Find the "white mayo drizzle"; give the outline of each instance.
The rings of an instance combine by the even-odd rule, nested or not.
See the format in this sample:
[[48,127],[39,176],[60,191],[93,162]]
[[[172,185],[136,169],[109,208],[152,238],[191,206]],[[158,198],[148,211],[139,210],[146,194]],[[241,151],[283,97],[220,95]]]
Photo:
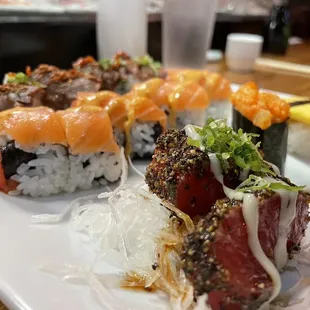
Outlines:
[[267,309],[270,303],[277,297],[280,292],[281,288],[281,280],[280,275],[276,267],[271,261],[265,254],[262,248],[258,238],[259,211],[259,202],[255,195],[251,194],[244,194],[243,204],[242,211],[245,222],[247,227],[248,237],[248,243],[253,255],[269,275],[273,282],[274,288],[273,293],[267,301],[261,305],[259,309]]
[[[281,199],[281,204],[279,225],[278,238],[277,243],[275,249],[275,263],[278,270],[282,270],[286,264],[288,260],[287,243],[288,231],[290,226],[296,215],[296,207],[298,192],[293,191],[289,191],[282,189],[277,190],[273,190],[280,195]],[[268,177],[264,178],[267,182],[277,182],[281,183],[286,184],[285,182]]]
[[[201,136],[197,133],[196,128],[200,128],[201,127],[190,125],[186,125],[184,128],[185,131],[187,136],[194,140],[197,140],[201,142]],[[204,151],[205,149],[202,145],[201,143],[200,145],[200,150]]]
[[[280,270],[284,267],[288,260],[287,245],[288,229],[296,215],[296,205],[298,194],[298,192],[289,191],[281,189],[275,191],[280,195],[281,201],[281,206],[279,224],[278,238],[274,253],[275,259],[275,266],[265,254],[259,241],[258,235],[259,213],[259,202],[255,195],[251,194],[246,194],[229,188],[224,185],[222,169],[220,162],[215,154],[210,153],[208,154],[210,161],[210,168],[216,179],[222,184],[224,192],[228,198],[243,201],[242,213],[247,227],[248,237],[248,243],[253,255],[269,275],[272,280],[274,287],[273,292],[268,301],[261,305],[260,310],[267,309],[269,305],[278,295],[281,289],[281,279],[278,270]],[[195,131],[195,126],[187,125],[185,128],[186,134],[194,140],[201,141],[201,136]],[[249,171],[245,169],[241,172],[240,179],[247,178]],[[281,175],[278,167],[270,163],[268,163],[273,169],[276,174]],[[287,183],[269,177],[264,179],[269,182],[281,182],[285,184]],[[205,150],[202,146],[200,149],[203,151]]]

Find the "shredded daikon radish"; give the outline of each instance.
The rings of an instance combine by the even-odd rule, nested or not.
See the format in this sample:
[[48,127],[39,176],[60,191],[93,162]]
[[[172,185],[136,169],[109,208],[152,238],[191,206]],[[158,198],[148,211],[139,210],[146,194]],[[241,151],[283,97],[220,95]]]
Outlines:
[[152,265],[155,260],[156,240],[161,230],[168,227],[170,213],[166,208],[162,207],[158,198],[148,192],[146,187],[141,187],[135,190],[124,187],[114,191],[107,201],[97,199],[91,201],[87,201],[75,206],[72,211],[71,224],[74,230],[87,235],[93,247],[102,257],[106,261],[128,272],[133,270],[136,272],[147,273],[152,270]]
[[[113,296],[112,292],[103,280],[99,281],[99,277],[88,269],[80,266],[68,265],[70,264],[62,265],[50,264],[43,266],[39,269],[42,271],[52,275],[65,281],[69,281],[74,279],[82,281],[88,284],[90,288],[94,291],[99,299],[100,303],[108,310],[122,310],[126,308],[124,304],[121,304],[119,300]],[[110,279],[106,281],[110,282]]]
[[157,260],[154,266],[155,271],[151,274],[143,276],[138,275],[134,272],[133,274],[128,274],[123,286],[128,286],[147,287],[151,289],[159,289],[169,294],[172,309],[179,310],[190,309],[193,303],[194,297],[193,287],[186,278],[181,266],[180,254],[182,249],[184,235],[188,233],[189,231],[187,227],[192,227],[193,223],[189,218],[187,223],[177,217],[172,217],[170,220],[170,225],[158,234],[156,252],[155,256]]
[[144,180],[145,176],[142,172],[141,172],[134,166],[130,157],[128,157],[128,161],[129,165],[134,172],[138,175],[142,177]]

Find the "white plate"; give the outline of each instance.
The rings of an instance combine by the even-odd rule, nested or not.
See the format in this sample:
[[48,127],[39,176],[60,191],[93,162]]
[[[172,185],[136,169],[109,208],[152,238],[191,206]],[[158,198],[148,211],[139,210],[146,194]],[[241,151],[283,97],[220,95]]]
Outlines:
[[[1,248],[0,259],[0,283],[1,293],[0,297],[11,310],[54,310],[59,309],[92,310],[103,309],[87,285],[75,285],[61,281],[40,271],[39,266],[52,262],[59,264],[87,265],[92,263],[94,255],[90,248],[79,241],[79,237],[72,232],[66,222],[55,226],[51,225],[37,226],[31,224],[31,215],[42,213],[57,213],[64,209],[71,200],[79,196],[100,193],[100,189],[89,192],[80,192],[74,195],[55,196],[47,198],[35,199],[19,197],[10,197],[4,194],[0,194],[0,244]],[[154,294],[150,294],[126,291],[119,289],[114,292],[121,300],[126,301],[126,309],[169,309],[168,304]],[[286,175],[298,184],[310,186],[310,168],[307,164],[300,161],[291,156],[287,156]],[[108,264],[102,263],[99,270],[106,275],[107,282],[110,275],[118,271]],[[131,176],[129,182],[137,182],[142,180],[137,176]],[[286,279],[284,285],[289,287],[291,279]],[[139,167],[142,172],[146,163],[140,163]]]
[[[69,264],[86,266],[92,263],[94,259],[94,253],[88,246],[80,242],[79,237],[71,231],[67,222],[57,225],[34,226],[31,222],[31,215],[43,213],[57,213],[62,211],[74,198],[91,194],[98,194],[100,189],[80,193],[69,195],[61,195],[44,198],[34,199],[22,197],[11,197],[0,193],[0,299],[12,310],[97,310],[104,309],[97,301],[94,295],[87,285],[75,285],[61,281],[40,271],[38,267],[52,262],[60,265]],[[124,310],[149,309],[147,310],[170,309],[165,299],[154,294],[148,294],[117,289],[113,291],[125,305]],[[289,155],[286,164],[286,176],[299,185],[310,185],[310,166]],[[119,272],[115,268],[102,262],[100,266],[100,273],[106,274],[105,279],[109,281],[111,275]],[[293,277],[285,277],[284,286],[290,286]],[[138,182],[142,179],[136,175],[130,177],[129,182]],[[142,172],[145,168],[146,162],[135,163]]]

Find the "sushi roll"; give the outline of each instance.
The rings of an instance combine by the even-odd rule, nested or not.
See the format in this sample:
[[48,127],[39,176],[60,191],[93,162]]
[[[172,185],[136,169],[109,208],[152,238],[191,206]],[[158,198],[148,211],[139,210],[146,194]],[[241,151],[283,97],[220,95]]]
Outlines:
[[232,91],[230,82],[218,73],[210,72],[206,70],[186,70],[173,70],[169,71],[167,79],[169,80],[176,81],[185,82],[183,81],[191,82],[195,82],[202,86],[206,91],[208,95],[210,100],[210,104],[206,111],[206,118],[210,118],[219,119],[223,118],[230,119],[231,117],[231,110],[229,100]]
[[165,77],[165,73],[159,62],[154,61],[149,55],[147,55],[133,59],[124,52],[120,51],[115,55],[113,59],[104,59],[100,61],[96,61],[92,56],[83,57],[78,59],[77,61],[73,63],[73,68],[81,72],[95,76],[101,81],[101,90],[110,90],[122,94],[129,92],[135,83],[144,81],[156,77]]
[[80,92],[77,94],[77,98],[76,100],[72,102],[71,107],[87,106],[91,106],[106,107],[112,99],[114,99],[120,97],[120,95],[114,92],[110,91],[101,91],[96,93],[88,92]]
[[[5,87],[13,89],[11,93],[15,93],[13,88],[19,89],[18,96],[12,96],[12,98],[16,100],[21,99],[21,106],[23,106],[23,99],[31,102],[39,96],[40,102],[35,101],[37,106],[38,104],[50,107],[56,110],[62,110],[68,108],[75,99],[78,92],[94,92],[100,90],[100,81],[94,76],[82,73],[75,70],[62,70],[57,67],[42,64],[32,71],[28,66],[25,74],[21,72],[17,73],[7,73],[4,78]],[[29,94],[28,99],[24,97]],[[26,105],[24,106],[32,106],[30,104]]]
[[133,59],[135,64],[137,65],[137,71],[135,75],[135,81],[137,82],[141,82],[146,81],[152,78],[158,77],[159,78],[166,78],[167,74],[167,73],[162,66],[160,62],[154,61],[154,59],[148,55],[143,55],[145,56],[138,57]]
[[188,124],[194,124],[198,126],[203,126],[205,119],[205,111],[209,104],[209,98],[205,90],[198,84],[194,82],[186,82],[167,81],[157,78],[138,84],[133,87],[133,92],[136,92],[140,96],[146,97],[150,99],[168,115],[168,128],[182,128]]
[[106,185],[119,179],[121,174],[122,165],[119,147],[114,139],[111,122],[109,116],[102,108],[88,107],[73,108],[56,112],[46,107],[39,107],[35,108],[17,108],[5,111],[0,113],[1,164],[0,169],[0,187],[2,191],[14,195],[46,196],[62,192],[73,192],[79,189],[88,189],[98,185]]
[[119,144],[125,146],[126,154],[133,157],[144,158],[148,158],[152,156],[155,148],[155,143],[159,135],[166,129],[167,123],[167,116],[153,101],[147,98],[138,96],[133,91],[123,96],[119,96],[118,94],[108,91],[103,91],[98,93],[88,94],[80,94],[77,100],[72,104],[75,106],[99,106],[107,112],[111,120],[115,137]]
[[130,89],[130,85],[129,81],[131,74],[131,67],[128,63],[129,57],[124,54],[118,54],[115,60],[108,60],[108,59],[97,62],[93,57],[89,56],[83,58],[79,58],[76,62],[73,63],[73,68],[80,72],[81,72],[93,75],[100,81],[100,90],[108,90],[116,92],[122,94],[128,92]]
[[0,85],[0,111],[2,111],[16,107],[34,107],[42,105],[44,96],[45,96],[45,91],[40,87],[34,85],[20,84],[7,84],[5,85]]
[[310,130],[310,98],[291,98],[293,99],[287,100],[290,104],[290,115],[288,137],[288,152],[295,155],[304,160],[309,161],[310,159],[310,148],[308,142]]
[[44,86],[45,94],[43,100],[43,104],[56,110],[62,110],[68,108],[76,98],[78,92],[94,92],[100,90],[100,82],[95,76],[84,74],[75,70],[62,70],[54,66],[44,65],[44,64],[31,71],[30,67],[27,70],[27,74],[32,81],[42,84]]
[[[127,112],[127,119],[124,123],[124,127],[126,135],[126,153],[139,158],[150,158],[154,152],[157,139],[166,129],[167,125],[167,115],[151,100],[145,97],[129,96],[124,99]],[[113,102],[112,104],[108,109],[113,109]]]
[[263,153],[266,160],[277,166],[282,174],[284,173],[285,162],[287,152],[288,126],[287,122],[289,117],[289,104],[284,100],[273,94],[269,93],[260,92],[256,84],[252,82],[242,85],[239,90],[231,96],[231,100],[234,107],[233,112],[233,128],[236,132],[240,128],[249,133],[256,134],[257,136],[253,136],[253,142],[256,143],[260,142],[259,148]]

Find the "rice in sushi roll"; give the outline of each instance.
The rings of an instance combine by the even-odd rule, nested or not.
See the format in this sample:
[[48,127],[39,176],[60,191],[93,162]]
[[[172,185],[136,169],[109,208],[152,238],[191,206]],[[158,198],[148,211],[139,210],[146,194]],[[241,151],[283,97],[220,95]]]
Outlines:
[[136,93],[139,96],[145,97],[150,99],[168,115],[168,128],[182,128],[188,124],[193,124],[199,126],[203,126],[205,119],[205,111],[209,104],[209,98],[207,93],[202,86],[194,82],[167,81],[159,78],[154,78],[142,83],[135,85],[132,91]]
[[240,128],[249,133],[256,134],[257,136],[253,136],[252,142],[257,143],[260,141],[259,147],[263,153],[266,160],[275,165],[279,168],[281,174],[283,175],[287,150],[288,128],[287,121],[289,117],[289,104],[284,100],[273,94],[260,92],[256,84],[252,82],[249,82],[240,87],[238,91],[231,96],[231,100],[234,107],[233,112],[233,128],[236,132]]
[[219,119],[223,118],[230,119],[231,117],[231,109],[229,101],[230,96],[232,92],[230,82],[218,73],[210,72],[206,70],[199,70],[184,69],[180,70],[173,70],[169,71],[167,79],[172,81],[189,82],[195,82],[202,86],[206,91],[208,95],[210,100],[210,104],[206,111],[206,118],[210,118]]
[[308,142],[310,134],[310,98],[293,98],[287,101],[291,103],[290,114],[289,126],[288,141],[288,152],[292,154],[296,155],[302,159],[306,160],[310,160],[310,146]]
[[74,106],[83,106],[88,105],[99,106],[105,109],[111,120],[115,136],[119,144],[125,146],[127,155],[131,155],[132,157],[145,158],[151,157],[155,148],[155,143],[160,134],[166,129],[167,123],[167,116],[153,101],[147,98],[138,96],[136,93],[131,92],[123,96],[120,96],[112,92],[103,91],[92,94],[80,94],[74,104]]
[[110,182],[116,182],[120,177],[122,168],[120,149],[114,138],[110,119],[107,113],[102,109],[94,107],[85,107],[56,112],[46,106],[36,108],[17,108],[5,111],[0,113],[1,162],[0,169],[0,190],[13,195],[47,196],[61,192],[73,192],[78,189],[89,189],[97,185],[106,185]]

